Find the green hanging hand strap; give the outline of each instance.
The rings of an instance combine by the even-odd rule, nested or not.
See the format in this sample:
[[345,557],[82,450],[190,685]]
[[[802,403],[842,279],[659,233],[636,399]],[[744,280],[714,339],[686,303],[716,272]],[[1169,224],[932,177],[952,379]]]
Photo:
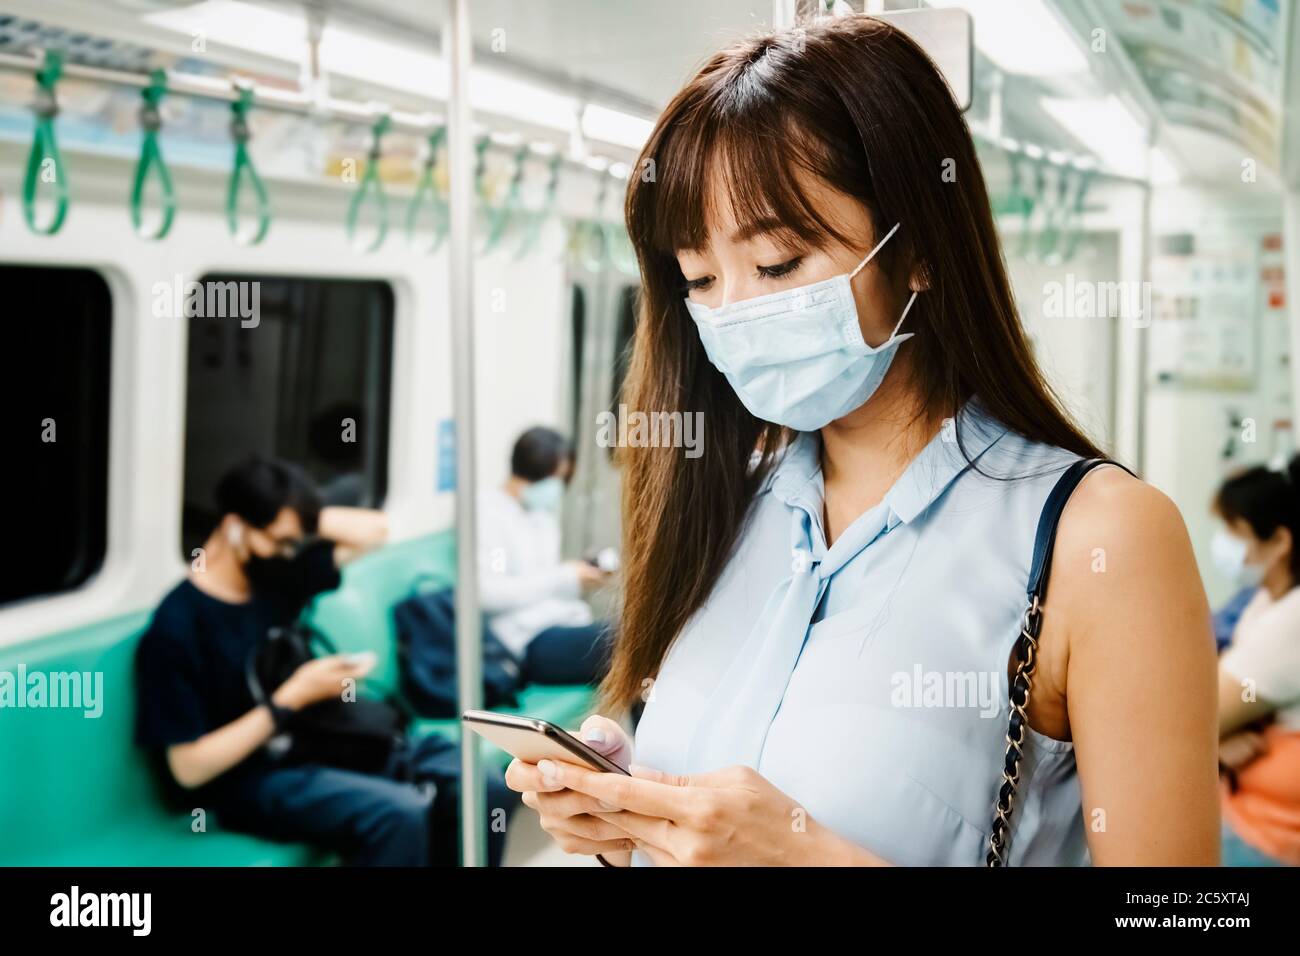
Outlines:
[[[420,251],[431,253],[439,248],[447,236],[450,223],[447,207],[439,196],[434,177],[439,149],[446,136],[446,127],[442,126],[433,131],[429,137],[423,171],[406,213],[406,229],[408,241]],[[422,244],[417,241],[417,231],[421,208],[428,202],[434,218],[434,230],[431,242]]]
[[[605,266],[609,251],[609,243],[603,227],[602,214],[610,178],[607,173],[602,173],[596,200],[594,218],[588,222],[580,222],[577,226],[579,233],[578,252],[582,265],[590,272],[602,272]],[[598,251],[592,252],[593,241],[598,244]],[[587,234],[584,239],[583,233]]]
[[[487,167],[487,152],[491,145],[490,135],[484,133],[475,141],[475,164],[474,168],[475,186],[475,191],[478,201],[476,205],[475,226],[477,232],[479,217],[491,215],[486,175]],[[484,246],[479,252],[480,256],[489,251],[490,246],[485,240]]]
[[484,253],[490,252],[497,247],[515,217],[516,211],[519,204],[524,176],[525,163],[529,151],[526,146],[521,146],[517,151],[514,158],[514,169],[506,197],[499,207],[488,210],[488,233]]
[[[36,116],[35,130],[24,178],[23,203],[24,217],[30,230],[41,235],[52,236],[61,229],[68,211],[70,193],[62,157],[55,138],[54,120],[58,112],[56,86],[62,71],[63,57],[59,51],[46,51],[42,65],[35,74],[37,88],[33,110]],[[38,224],[36,214],[37,196],[41,182],[53,185],[54,210],[50,220],[44,224]]]
[[[130,201],[130,214],[134,229],[144,239],[159,240],[167,235],[173,223],[176,211],[176,200],[171,177],[158,143],[158,136],[161,125],[159,105],[166,92],[166,73],[162,70],[153,70],[149,84],[143,91],[143,104],[140,111],[140,120],[144,133],[140,157],[136,167]],[[156,174],[161,194],[160,221],[151,232],[145,230],[142,208],[146,183],[151,171]]]
[[483,134],[475,143],[475,165],[474,170],[476,195],[485,206],[488,199],[485,180],[486,164],[486,154],[491,142],[490,136]]
[[1073,259],[1082,238],[1082,218],[1085,198],[1094,176],[1094,170],[1085,170],[1079,180],[1069,220],[1069,235],[1066,247],[1063,253],[1063,259],[1067,262]]
[[633,246],[623,224],[605,222],[602,226],[607,257],[619,272],[629,276],[639,275],[639,263]]
[[392,121],[388,114],[381,114],[372,127],[372,141],[368,155],[366,167],[361,182],[350,203],[346,223],[346,230],[349,240],[356,244],[356,232],[362,207],[372,198],[377,212],[377,227],[374,239],[360,250],[364,252],[373,252],[384,242],[388,227],[388,211],[387,200],[379,175],[382,137]]
[[[247,118],[253,99],[253,89],[241,86],[232,105],[231,135],[235,145],[234,160],[227,193],[226,212],[229,231],[236,242],[245,245],[257,245],[263,240],[269,231],[272,215],[267,191],[251,160],[247,145],[251,136]],[[250,231],[240,230],[239,200],[241,191],[246,181],[253,190],[257,205],[255,227]]]
[[1042,200],[1045,193],[1045,181],[1041,161],[1034,165],[1034,192],[1032,196],[1025,194],[1023,204],[1022,231],[1016,254],[1021,258],[1029,258],[1034,239],[1033,232],[1033,220],[1036,207],[1040,206]]
[[1049,207],[1043,229],[1038,238],[1036,252],[1039,260],[1051,264],[1057,263],[1065,220],[1070,215],[1067,203],[1069,183],[1063,170],[1058,170],[1057,188],[1055,202]]
[[546,221],[553,211],[558,191],[559,176],[562,163],[562,156],[558,151],[550,163],[544,201],[540,209],[529,217],[528,226],[514,258],[519,260],[531,252],[539,240]]

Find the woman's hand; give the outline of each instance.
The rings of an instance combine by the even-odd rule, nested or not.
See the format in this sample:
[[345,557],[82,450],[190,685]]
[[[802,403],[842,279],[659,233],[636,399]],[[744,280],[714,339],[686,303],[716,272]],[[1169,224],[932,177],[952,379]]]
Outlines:
[[804,809],[749,767],[733,767],[707,774],[677,777],[646,768],[633,768],[634,777],[594,772],[574,765],[554,763],[552,776],[557,784],[597,806],[586,811],[642,850],[658,865],[759,865],[884,865],[878,857],[842,839],[812,820]]
[[[553,761],[543,761],[537,766],[515,758],[508,767],[505,780],[508,786],[523,794],[522,801],[538,812],[542,826],[567,853],[591,855],[600,854],[615,860],[632,848],[632,842],[627,833],[593,815],[602,808],[600,801],[568,789],[553,776],[545,773],[560,765]],[[621,766],[627,766],[631,758],[632,742],[616,721],[594,714],[584,722],[578,736],[590,747]]]

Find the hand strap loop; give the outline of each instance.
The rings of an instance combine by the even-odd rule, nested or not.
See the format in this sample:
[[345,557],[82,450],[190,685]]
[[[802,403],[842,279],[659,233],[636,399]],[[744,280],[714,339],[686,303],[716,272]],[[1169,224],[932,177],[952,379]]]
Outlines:
[[572,241],[581,266],[590,272],[597,273],[604,271],[609,255],[609,240],[603,225],[602,215],[609,183],[611,177],[607,174],[602,174],[596,196],[594,217],[589,221],[579,221],[574,224]]
[[557,152],[550,162],[548,168],[548,178],[545,190],[545,195],[541,206],[538,210],[527,215],[527,226],[514,258],[520,260],[531,252],[539,240],[546,222],[552,213],[556,204],[562,159],[561,153]]
[[[152,71],[149,85],[142,92],[143,101],[140,112],[140,121],[144,133],[141,151],[135,172],[130,200],[130,213],[133,227],[142,238],[156,240],[164,238],[172,226],[176,211],[176,198],[169,170],[163,158],[158,141],[158,135],[161,128],[160,102],[166,94],[166,72],[160,69]],[[145,228],[142,208],[146,184],[151,172],[156,175],[160,189],[160,221],[151,231]]]
[[[231,136],[235,146],[234,161],[227,193],[226,212],[228,228],[235,241],[242,245],[256,245],[262,242],[269,230],[272,215],[267,191],[252,162],[247,143],[252,139],[247,117],[253,102],[252,87],[240,86],[232,106]],[[245,182],[252,188],[256,202],[256,221],[251,229],[240,229],[240,195]]]
[[525,164],[529,151],[527,146],[520,146],[514,157],[514,168],[506,196],[501,204],[495,208],[487,207],[487,236],[483,251],[485,255],[495,249],[504,237],[515,216],[520,200],[525,169]]
[[[386,113],[379,115],[372,128],[371,141],[365,170],[360,184],[351,201],[347,215],[346,230],[350,241],[364,252],[374,252],[384,241],[388,227],[388,210],[387,199],[379,175],[382,137],[387,131],[391,122],[390,116]],[[363,247],[358,244],[356,236],[362,208],[369,200],[376,208],[377,225],[374,239]]]
[[[420,251],[427,253],[435,252],[445,240],[448,234],[450,222],[447,204],[438,193],[435,177],[440,147],[446,136],[446,127],[442,126],[433,131],[428,140],[427,150],[422,173],[406,214],[406,229],[408,241]],[[427,202],[432,213],[434,224],[432,238],[427,242],[422,243],[416,238],[421,210]]]
[[[23,194],[24,218],[30,230],[37,234],[51,236],[57,233],[64,223],[69,207],[70,193],[63,160],[55,138],[54,120],[58,113],[56,86],[62,73],[63,57],[59,51],[45,51],[42,65],[35,74],[37,86],[33,108],[36,118],[34,136],[25,172]],[[53,214],[46,223],[38,223],[36,212],[38,193],[42,183],[53,185]]]

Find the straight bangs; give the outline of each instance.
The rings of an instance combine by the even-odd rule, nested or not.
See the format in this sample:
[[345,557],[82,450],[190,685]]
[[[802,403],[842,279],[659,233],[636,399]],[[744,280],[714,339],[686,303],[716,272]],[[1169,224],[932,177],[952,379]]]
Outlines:
[[678,251],[706,252],[710,231],[733,217],[738,235],[765,235],[782,246],[808,245],[822,249],[832,242],[852,242],[820,213],[801,184],[816,180],[833,160],[829,147],[790,119],[775,123],[764,108],[765,96],[755,96],[742,106],[729,105],[722,97],[714,96],[692,108],[683,102],[676,117],[666,117],[660,128],[664,131],[655,151],[663,177],[656,183],[635,183],[629,198],[629,211],[636,210],[645,229],[639,232],[656,254],[674,259]]

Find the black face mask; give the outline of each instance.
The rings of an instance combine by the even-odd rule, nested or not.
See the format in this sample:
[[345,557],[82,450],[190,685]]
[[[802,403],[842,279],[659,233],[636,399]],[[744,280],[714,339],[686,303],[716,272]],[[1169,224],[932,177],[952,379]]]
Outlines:
[[255,593],[264,596],[272,596],[292,599],[298,596],[302,586],[299,558],[274,557],[266,558],[251,554],[244,568]]
[[318,594],[338,587],[340,582],[339,573],[333,562],[333,542],[321,538],[305,543],[294,557],[279,555],[271,557],[249,556],[244,568],[255,594],[293,604],[304,604]]

